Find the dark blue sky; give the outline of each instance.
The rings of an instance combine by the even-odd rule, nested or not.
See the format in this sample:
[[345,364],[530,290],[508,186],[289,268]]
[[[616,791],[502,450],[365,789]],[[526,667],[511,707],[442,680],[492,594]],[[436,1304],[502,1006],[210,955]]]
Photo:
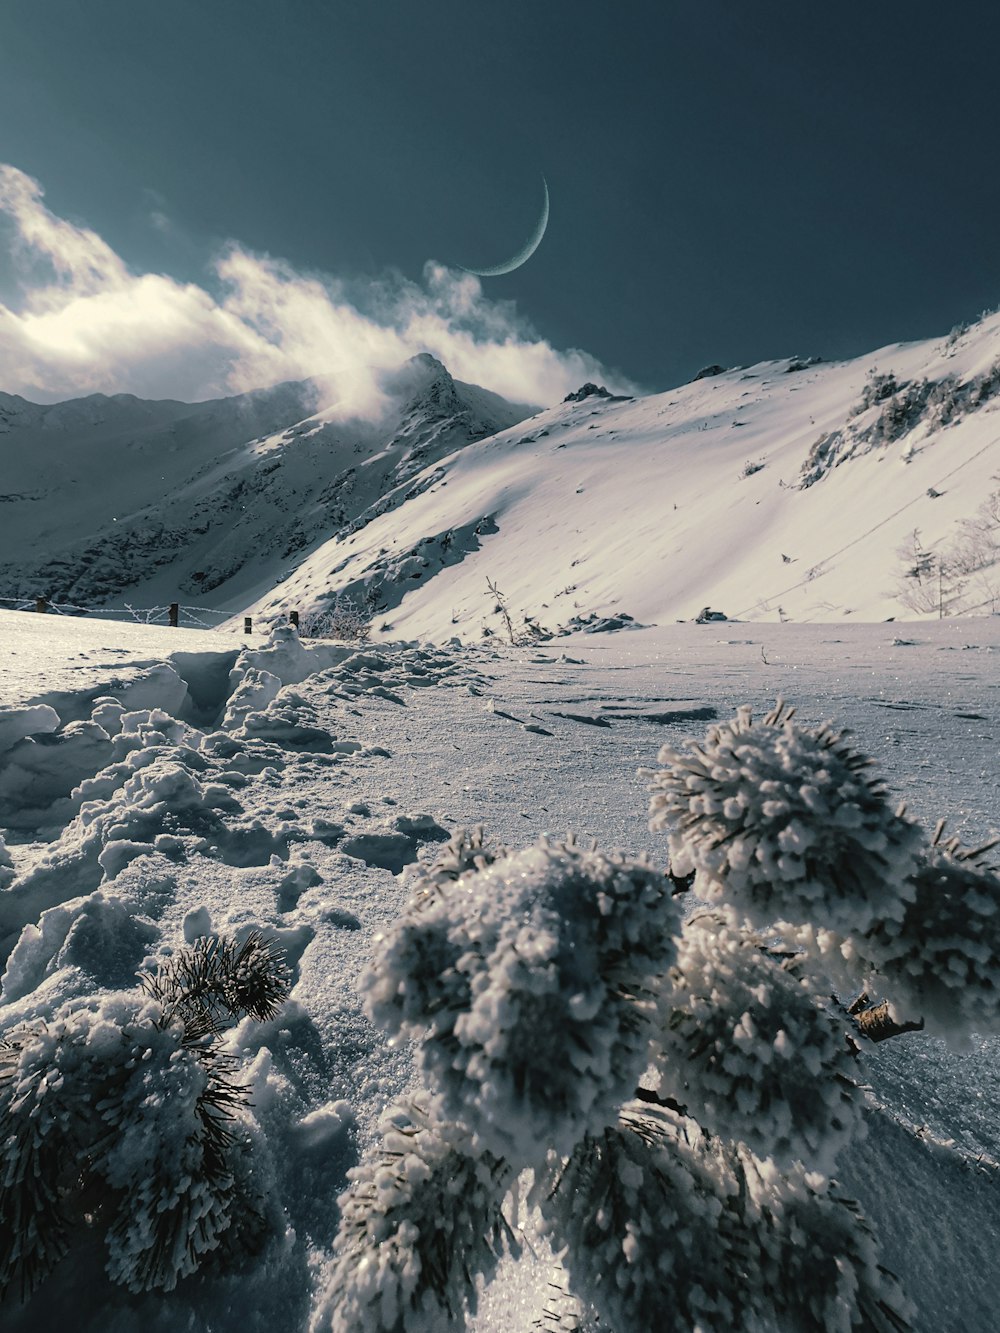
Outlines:
[[[581,347],[653,390],[684,380],[706,362],[741,363],[793,353],[841,357],[896,340],[939,334],[1000,300],[997,56],[1000,20],[996,4],[841,0],[828,6],[730,1],[453,0],[7,0],[0,11],[0,159],[42,182],[51,211],[93,228],[132,266],[211,286],[207,262],[225,238],[308,269],[361,280],[394,268],[418,282],[426,259],[480,267],[515,253],[536,222],[543,173],[551,194],[551,224],[539,250],[522,269],[482,283],[490,296],[509,298],[556,347]],[[154,210],[171,219],[168,230],[150,224]]]

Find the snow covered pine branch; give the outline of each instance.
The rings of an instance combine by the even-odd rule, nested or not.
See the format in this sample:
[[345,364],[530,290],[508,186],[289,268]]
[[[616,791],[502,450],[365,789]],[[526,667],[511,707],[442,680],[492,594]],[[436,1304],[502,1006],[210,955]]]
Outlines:
[[651,827],[669,829],[668,843],[675,873],[693,873],[696,896],[723,907],[731,918],[778,935],[800,956],[791,960],[841,991],[883,995],[886,1017],[900,1027],[921,1026],[959,1044],[972,1032],[1000,1033],[1000,877],[984,860],[996,841],[970,851],[943,839],[940,824],[931,839],[898,808],[891,807],[882,784],[870,775],[871,763],[828,723],[811,730],[794,722],[794,711],[779,705],[759,723],[744,708],[733,722],[711,728],[704,743],[679,752],[665,746],[658,757],[664,768],[652,773]]
[[244,1015],[263,1021],[277,1014],[287,996],[288,975],[282,956],[256,931],[240,943],[213,935],[177,952],[154,973],[142,976],[139,990],[114,992],[62,1005],[47,1022],[28,1023],[9,1031],[0,1047],[0,1291],[32,1292],[76,1241],[97,1225],[106,1231],[108,1276],[131,1291],[168,1290],[206,1263],[232,1263],[260,1250],[276,1222],[268,1200],[263,1137],[246,1108],[247,1088],[235,1078],[234,1059],[220,1048],[225,1023]]
[[[651,777],[651,827],[668,831],[671,869],[545,838],[520,853],[484,845],[481,831],[459,833],[435,861],[416,869],[411,899],[361,981],[368,1014],[394,1038],[410,1038],[428,1091],[387,1110],[381,1147],[353,1171],[315,1329],[342,1333],[434,1333],[463,1327],[504,1245],[518,1245],[505,1204],[516,1181],[528,1170],[536,1213],[562,1259],[582,1316],[617,1332],[791,1328],[826,1333],[905,1330],[912,1309],[879,1258],[873,1231],[831,1178],[838,1152],[862,1126],[864,1025],[829,995],[832,988],[885,996],[880,1017],[897,1033],[922,1025],[953,1038],[1000,1030],[1000,878],[975,854],[932,840],[890,804],[867,759],[830,726],[804,727],[781,705],[756,724],[747,710],[681,751],[665,748]],[[677,888],[687,875],[702,905],[683,919]]]

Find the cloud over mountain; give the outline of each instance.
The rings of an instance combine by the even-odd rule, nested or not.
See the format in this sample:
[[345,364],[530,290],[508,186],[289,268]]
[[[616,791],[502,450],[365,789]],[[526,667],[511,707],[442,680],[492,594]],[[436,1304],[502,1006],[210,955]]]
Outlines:
[[310,376],[333,376],[341,386],[344,414],[376,415],[382,405],[377,374],[426,349],[442,360],[456,376],[522,402],[553,403],[585,379],[601,378],[627,388],[583,350],[560,351],[538,336],[512,303],[487,298],[477,277],[428,261],[419,284],[395,272],[359,287],[325,274],[302,274],[282,260],[252,253],[232,241],[214,258],[207,284],[183,283],[160,273],[137,273],[94,231],[57,216],[45,206],[42,185],[13,166],[0,165],[0,216],[20,290],[0,303],[0,360],[4,390],[47,401],[95,391],[197,399]]

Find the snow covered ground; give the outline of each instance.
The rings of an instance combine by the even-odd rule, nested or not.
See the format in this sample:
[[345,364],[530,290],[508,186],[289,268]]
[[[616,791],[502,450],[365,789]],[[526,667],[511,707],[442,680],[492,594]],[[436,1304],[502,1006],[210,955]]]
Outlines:
[[[648,831],[645,786],[636,769],[654,763],[660,744],[697,734],[744,702],[761,711],[781,695],[809,722],[830,716],[851,729],[913,814],[928,825],[940,818],[972,845],[1000,829],[1000,619],[864,624],[692,623],[560,639],[534,648],[450,643],[302,644],[287,630],[267,640],[0,612],[0,821],[8,850],[0,855],[0,939],[6,960],[0,1014],[3,1027],[50,1014],[61,1004],[132,986],[136,970],[206,933],[263,931],[287,951],[295,983],[285,1012],[267,1025],[244,1020],[230,1034],[264,1139],[259,1168],[285,1231],[240,1272],[185,1278],[171,1294],[132,1296],[102,1276],[102,1243],[95,1233],[72,1249],[51,1280],[23,1307],[10,1299],[1,1315],[11,1331],[63,1325],[85,1333],[305,1330],[337,1222],[336,1199],[386,1103],[412,1082],[408,1051],[389,1048],[362,1015],[354,986],[376,933],[394,918],[406,896],[406,868],[460,826],[481,824],[494,839],[519,847],[545,831],[593,836],[603,846],[664,858],[665,837]],[[1000,1050],[992,1040],[959,1052],[915,1034],[885,1043],[869,1057],[869,1136],[842,1160],[842,1179],[877,1225],[886,1259],[918,1306],[917,1329],[995,1329],[995,1258],[1000,1237]],[[506,1266],[475,1325],[483,1333],[528,1329],[541,1310],[551,1265],[542,1257]]]

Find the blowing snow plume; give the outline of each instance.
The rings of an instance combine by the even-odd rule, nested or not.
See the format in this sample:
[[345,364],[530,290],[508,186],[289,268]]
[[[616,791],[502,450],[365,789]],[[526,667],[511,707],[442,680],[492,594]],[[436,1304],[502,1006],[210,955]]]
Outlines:
[[44,205],[42,185],[15,167],[0,164],[0,214],[19,291],[0,301],[0,361],[4,368],[2,389],[45,401],[96,391],[197,400],[317,375],[336,381],[342,415],[373,417],[382,409],[379,373],[429,350],[457,376],[520,402],[552,403],[589,378],[628,388],[582,350],[558,351],[538,336],[512,303],[486,299],[478,279],[428,260],[420,284],[394,272],[360,286],[323,274],[302,275],[281,259],[253,254],[233,241],[214,260],[206,287],[154,273],[136,273],[96,232],[56,216]]

